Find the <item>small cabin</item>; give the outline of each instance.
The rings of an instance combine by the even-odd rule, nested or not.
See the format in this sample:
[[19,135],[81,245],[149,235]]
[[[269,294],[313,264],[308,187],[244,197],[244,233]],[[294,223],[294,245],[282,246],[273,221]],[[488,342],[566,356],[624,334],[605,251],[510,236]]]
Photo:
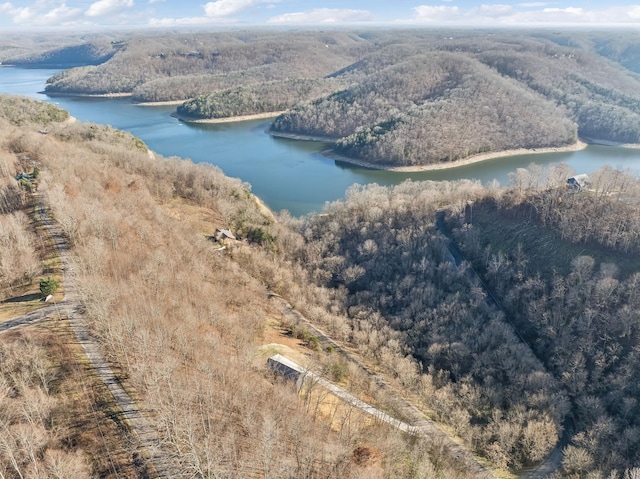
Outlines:
[[589,180],[588,175],[584,174],[580,174],[567,179],[567,184],[570,189],[574,190],[579,191],[589,186]]
[[228,240],[236,240],[236,238],[230,229],[225,229],[217,228],[215,231],[214,235],[214,239],[217,241],[224,242]]
[[293,361],[279,354],[277,354],[268,358],[267,363],[268,368],[277,375],[291,381],[295,382],[299,390],[307,374],[307,370]]

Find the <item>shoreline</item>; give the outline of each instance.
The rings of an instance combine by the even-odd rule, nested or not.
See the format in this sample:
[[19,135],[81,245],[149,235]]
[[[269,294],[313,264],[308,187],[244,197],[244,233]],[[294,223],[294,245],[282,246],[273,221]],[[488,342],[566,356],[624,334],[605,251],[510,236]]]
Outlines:
[[67,97],[95,98],[124,98],[131,97],[132,93],[123,92],[119,93],[105,93],[99,94],[81,93],[55,92],[48,92],[45,90],[37,93],[45,94],[50,97],[60,96]]
[[227,123],[263,119],[274,118],[285,112],[283,111],[276,112],[269,112],[245,115],[241,115],[230,117],[202,119],[195,119],[179,115],[176,111],[170,115],[186,123],[216,124],[221,123]]
[[310,141],[326,143],[335,143],[339,138],[325,137],[317,135],[308,135],[302,134],[274,131],[267,129],[266,133],[274,137],[296,140],[306,141]]
[[[134,94],[131,92],[109,93],[83,93],[61,92],[48,92],[44,90],[38,93],[47,94],[45,95],[52,97],[59,96],[68,97],[91,98],[131,98]],[[175,106],[180,105],[189,99],[183,100],[154,101],[146,102],[136,102],[132,101],[131,103],[137,106]]]
[[187,99],[183,100],[177,100],[155,101],[149,101],[133,102],[131,103],[137,106],[178,106],[189,100]]
[[636,149],[640,149],[640,143],[624,143],[602,139],[590,138],[585,137],[583,139],[587,144],[604,146],[611,146],[623,148]]
[[367,168],[395,172],[402,172],[406,173],[432,171],[450,169],[499,158],[521,155],[538,154],[579,151],[587,147],[588,143],[578,140],[576,143],[562,147],[555,147],[528,149],[523,148],[519,149],[506,150],[495,152],[480,153],[463,159],[445,163],[440,163],[424,165],[406,166],[386,166],[373,163],[363,160],[350,158],[336,153],[331,150],[326,150],[322,152],[323,156],[333,160],[347,163]]

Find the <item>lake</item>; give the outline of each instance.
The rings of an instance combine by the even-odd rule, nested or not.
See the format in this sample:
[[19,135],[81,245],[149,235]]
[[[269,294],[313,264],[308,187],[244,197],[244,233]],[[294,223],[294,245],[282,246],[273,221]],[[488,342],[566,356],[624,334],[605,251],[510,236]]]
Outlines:
[[324,143],[276,138],[265,133],[270,121],[260,120],[218,124],[186,124],[170,116],[176,107],[141,106],[132,104],[126,99],[113,99],[70,97],[49,97],[41,93],[47,79],[59,70],[0,68],[0,93],[24,95],[53,103],[63,108],[79,120],[108,125],[130,132],[140,138],[153,150],[165,156],[179,156],[197,162],[211,163],[221,168],[228,176],[237,177],[250,184],[252,192],[261,198],[272,210],[288,209],[294,216],[321,210],[325,203],[343,198],[346,189],[353,183],[391,185],[407,180],[453,180],[465,178],[477,179],[485,183],[495,179],[502,184],[508,184],[508,173],[534,162],[543,166],[563,161],[579,173],[590,173],[605,165],[640,172],[640,150],[591,145],[583,151],[506,157],[475,164],[431,172],[407,173],[388,172],[349,165],[326,158],[320,152],[327,147]]

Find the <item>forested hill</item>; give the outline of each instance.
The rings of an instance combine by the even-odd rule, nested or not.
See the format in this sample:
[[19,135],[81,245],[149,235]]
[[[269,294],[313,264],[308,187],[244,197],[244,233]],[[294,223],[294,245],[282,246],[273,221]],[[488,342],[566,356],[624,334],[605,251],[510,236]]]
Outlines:
[[[455,183],[409,182],[390,188],[377,185],[353,186],[344,200],[327,205],[322,215],[312,215],[297,225],[305,240],[293,255],[316,282],[336,292],[327,309],[347,313],[361,351],[391,368],[397,367],[384,359],[385,338],[393,338],[409,348],[432,383],[414,387],[433,412],[494,463],[517,469],[540,461],[553,448],[564,426],[571,442],[562,449],[562,464],[551,478],[631,478],[640,471],[640,359],[637,353],[640,339],[640,239],[639,214],[640,184],[634,176],[607,168],[591,175],[591,188],[576,192],[566,188],[567,166],[559,164],[544,172],[536,165],[513,172],[511,188],[488,188],[467,180]],[[409,384],[420,383],[400,368],[395,373]],[[460,248],[456,267],[450,252],[452,243]]]
[[301,79],[267,82],[254,85],[231,88],[200,96],[185,102],[177,108],[177,114],[179,118],[188,120],[199,119],[225,118],[239,116],[282,111],[293,107],[301,102],[314,99],[331,93],[342,86],[340,80],[330,78],[305,80]]
[[217,118],[290,109],[272,124],[272,133],[335,138],[337,153],[384,167],[401,166],[410,167],[451,162],[481,153],[523,148],[561,147],[574,144],[578,138],[640,144],[640,34],[631,32],[501,32],[432,30],[375,30],[371,31],[279,32],[275,31],[136,35],[99,38],[42,53],[20,54],[34,62],[77,54],[87,62],[104,62],[66,70],[50,79],[45,90],[51,94],[131,94],[134,101],[190,101],[179,108],[180,115],[193,118]]
[[101,64],[111,58],[117,51],[117,46],[111,44],[107,42],[95,42],[63,47],[50,51],[34,53],[29,53],[11,60],[11,64],[17,66],[35,66],[39,68],[68,68],[76,66],[95,65]]
[[387,166],[410,166],[452,161],[478,153],[518,148],[553,147],[574,143],[578,136],[628,143],[640,143],[640,80],[636,74],[586,48],[562,46],[547,39],[518,35],[466,35],[440,39],[409,40],[382,45],[367,57],[334,75],[352,81],[348,89],[311,103],[300,105],[276,120],[272,128],[274,132],[317,134],[336,138],[338,151],[348,156]]
[[103,32],[90,35],[58,34],[47,33],[15,34],[5,32],[0,38],[0,62],[10,65],[33,68],[71,68],[76,66],[95,65],[103,63],[113,56],[123,44],[120,40],[120,36],[113,33]]
[[49,80],[46,90],[51,93],[81,93],[85,94],[132,93],[135,101],[157,101],[184,100],[223,89],[275,81],[322,78],[352,63],[372,45],[354,33],[328,33],[311,32],[297,33],[249,32],[217,33],[183,35],[171,34],[127,38],[120,44],[118,52],[105,64],[77,68],[65,71]]

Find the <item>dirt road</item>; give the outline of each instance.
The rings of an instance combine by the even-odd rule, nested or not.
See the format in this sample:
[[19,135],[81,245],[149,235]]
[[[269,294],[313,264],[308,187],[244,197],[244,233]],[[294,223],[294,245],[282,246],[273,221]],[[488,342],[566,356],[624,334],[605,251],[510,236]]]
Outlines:
[[33,196],[38,205],[37,214],[41,222],[46,226],[55,242],[61,260],[63,275],[64,299],[58,303],[7,321],[0,323],[0,333],[31,325],[40,321],[67,318],[76,337],[97,374],[111,393],[122,412],[122,417],[139,441],[137,456],[148,459],[153,478],[171,477],[168,461],[160,452],[160,441],[155,429],[126,391],[102,354],[98,341],[90,334],[81,311],[73,262],[68,243],[57,224],[49,217],[43,196],[38,193]]
[[[331,345],[334,349],[365,370],[375,378],[377,385],[395,400],[394,407],[401,411],[405,417],[410,418],[408,424],[389,417],[384,413],[378,418],[404,431],[431,439],[435,443],[446,445],[450,455],[460,462],[464,463],[465,470],[473,473],[478,479],[491,479],[496,477],[494,473],[489,470],[472,455],[470,451],[453,440],[446,432],[441,429],[432,421],[426,418],[420,410],[405,398],[401,396],[385,382],[383,378],[374,372],[352,353],[333,340],[323,331],[312,323],[299,312],[294,309],[285,299],[276,294],[272,293],[270,297],[278,307],[282,314],[294,321],[301,321],[310,328],[323,344]],[[336,386],[323,379],[322,385],[347,402],[361,409],[365,412],[378,417],[378,412],[371,406],[359,400],[348,393],[335,390]]]

